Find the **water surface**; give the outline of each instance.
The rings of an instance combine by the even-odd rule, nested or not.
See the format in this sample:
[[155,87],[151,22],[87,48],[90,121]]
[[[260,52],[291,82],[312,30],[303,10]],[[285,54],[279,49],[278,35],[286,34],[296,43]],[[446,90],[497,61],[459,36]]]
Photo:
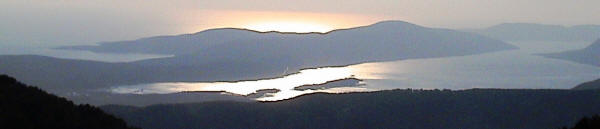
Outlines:
[[[544,88],[555,89],[569,89],[580,83],[600,78],[600,68],[592,66],[567,61],[541,57],[533,54],[556,52],[583,48],[591,43],[579,42],[568,43],[560,42],[515,42],[511,44],[518,45],[521,49],[466,56],[425,59],[403,60],[398,61],[366,63],[341,67],[328,67],[302,70],[298,73],[277,78],[251,81],[227,82],[172,82],[136,85],[132,86],[121,86],[111,89],[112,92],[141,94],[156,93],[162,94],[186,91],[221,91],[238,95],[248,95],[260,90],[276,89],[280,92],[270,93],[256,100],[263,101],[273,101],[292,98],[300,95],[319,92],[334,93],[360,92],[393,89],[403,89],[407,88],[418,89],[451,89],[455,90],[477,88],[540,89]],[[363,85],[341,86],[333,88],[313,90],[293,90],[297,87],[309,84],[321,84],[326,82],[346,78],[356,78],[361,80]]]

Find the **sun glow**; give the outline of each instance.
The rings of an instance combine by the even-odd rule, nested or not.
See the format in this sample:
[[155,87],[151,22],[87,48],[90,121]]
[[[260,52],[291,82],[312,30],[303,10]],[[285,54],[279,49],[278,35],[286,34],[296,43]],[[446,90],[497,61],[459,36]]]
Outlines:
[[327,32],[333,30],[333,27],[332,27],[325,25],[313,23],[303,22],[261,22],[263,23],[258,23],[246,25],[244,28],[264,32],[272,31],[283,32],[307,33],[314,32],[326,33]]
[[197,10],[195,11],[190,11],[179,20],[184,24],[190,24],[195,26],[181,28],[181,30],[192,33],[208,29],[221,28],[244,28],[257,31],[264,32],[272,31],[304,33],[315,32],[324,33],[336,29],[350,28],[360,26],[368,25],[382,20],[383,19],[393,19],[378,15],[370,15],[335,13],[309,12],[287,11],[260,11],[238,10]]

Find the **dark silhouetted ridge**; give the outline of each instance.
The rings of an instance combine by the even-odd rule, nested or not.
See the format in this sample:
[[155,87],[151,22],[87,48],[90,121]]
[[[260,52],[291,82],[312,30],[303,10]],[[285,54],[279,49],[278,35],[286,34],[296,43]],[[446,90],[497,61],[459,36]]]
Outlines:
[[563,129],[600,129],[600,117],[599,115],[595,115],[591,117],[585,117],[583,118],[575,124],[575,126],[571,128],[563,127]]
[[182,104],[156,105],[144,107],[119,106],[113,105],[100,107],[105,111],[121,117],[128,122],[140,127],[151,129],[176,128],[270,128],[382,128],[405,129],[555,129],[568,125],[572,125],[586,115],[600,113],[600,90],[556,90],[480,89],[453,91],[449,90],[412,90],[397,90],[363,93],[341,94],[316,94],[303,96],[285,101],[271,102],[211,102]]
[[0,128],[5,129],[76,129],[127,129],[129,128],[124,121],[111,115],[105,113],[98,108],[88,105],[74,105],[71,101],[45,92],[35,87],[27,86],[19,82],[15,79],[6,75],[0,75]]

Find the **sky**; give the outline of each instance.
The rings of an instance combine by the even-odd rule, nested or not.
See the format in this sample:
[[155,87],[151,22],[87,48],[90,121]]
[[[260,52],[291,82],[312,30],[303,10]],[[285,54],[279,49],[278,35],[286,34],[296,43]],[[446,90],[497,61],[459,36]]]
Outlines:
[[600,0],[423,0],[249,0],[0,0],[0,45],[10,45],[41,46],[91,44],[109,41],[132,40],[149,36],[168,35],[191,33],[213,28],[231,27],[240,28],[271,29],[269,25],[293,26],[298,24],[311,26],[304,28],[321,31],[367,25],[386,20],[401,20],[429,27],[458,29],[459,28],[481,28],[503,23],[525,22],[530,23],[555,24],[568,26],[582,24],[600,24],[600,6]]

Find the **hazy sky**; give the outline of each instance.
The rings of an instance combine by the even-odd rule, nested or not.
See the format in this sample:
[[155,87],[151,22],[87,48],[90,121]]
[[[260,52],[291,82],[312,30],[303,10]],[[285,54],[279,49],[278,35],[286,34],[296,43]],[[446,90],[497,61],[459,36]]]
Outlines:
[[0,0],[0,45],[14,44],[25,45],[72,44],[88,44],[103,41],[128,40],[149,36],[191,33],[211,28],[226,27],[246,27],[252,24],[266,23],[275,21],[280,22],[299,22],[324,25],[333,28],[344,28],[371,24],[383,20],[402,20],[429,27],[458,28],[472,28],[485,27],[504,22],[523,22],[566,25],[585,24],[600,24],[600,0],[182,0],[178,1],[168,0]]

